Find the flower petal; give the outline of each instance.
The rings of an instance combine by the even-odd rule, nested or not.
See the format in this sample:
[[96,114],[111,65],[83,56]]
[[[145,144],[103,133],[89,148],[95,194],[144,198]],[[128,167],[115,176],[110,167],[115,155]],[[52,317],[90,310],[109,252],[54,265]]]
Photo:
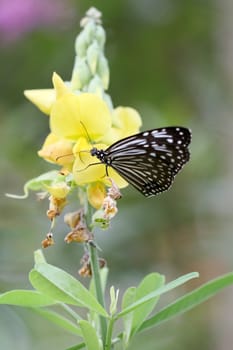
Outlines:
[[42,112],[48,115],[50,114],[51,109],[56,97],[54,89],[36,89],[34,90],[25,90],[24,93],[25,97],[38,107]]
[[[106,165],[101,163],[96,157],[91,156],[90,150],[93,146],[88,143],[86,139],[80,138],[74,147],[73,152],[76,158],[75,159],[73,169],[73,174],[76,184],[81,185],[99,181],[104,183],[108,186],[111,186],[111,183],[108,178],[106,172]],[[128,184],[115,170],[108,166],[108,173],[109,175],[117,185],[120,188],[126,187]],[[95,144],[95,147],[99,149],[105,149],[108,147],[104,144]]]
[[48,185],[44,185],[44,186],[49,193],[54,197],[58,199],[66,198],[66,197],[70,191],[70,186],[69,186],[63,181],[64,182],[59,182],[50,186]]
[[98,182],[89,184],[87,190],[87,194],[88,200],[92,206],[93,207],[96,209],[100,209],[106,196],[106,190],[104,184],[101,182]]
[[103,141],[107,143],[107,144],[111,144],[123,138],[134,134],[138,132],[142,124],[141,118],[138,112],[134,109],[130,107],[117,107],[113,112],[112,116],[113,126],[106,136],[104,136]]
[[61,77],[55,72],[54,71],[52,79],[54,87],[56,93],[56,97],[57,99],[66,94],[67,93],[71,92],[70,91],[65,84]]
[[73,143],[69,141],[63,139],[59,139],[55,134],[50,133],[47,137],[41,149],[41,150],[38,151],[38,155],[43,158],[49,162],[58,164],[64,166],[69,169],[71,169],[72,164],[74,160],[74,157],[72,151],[73,147]]
[[50,125],[52,132],[59,137],[71,140],[77,140],[81,137],[89,137],[94,141],[98,141],[110,130],[111,124],[111,119],[110,112],[105,102],[95,94],[85,93],[78,95],[71,93],[67,93],[57,100],[54,104],[51,112]]

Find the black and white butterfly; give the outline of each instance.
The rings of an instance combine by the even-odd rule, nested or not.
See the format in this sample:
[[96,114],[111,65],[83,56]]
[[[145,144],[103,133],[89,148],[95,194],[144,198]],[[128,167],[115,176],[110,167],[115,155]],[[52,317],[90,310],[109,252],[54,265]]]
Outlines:
[[175,176],[189,159],[190,155],[188,148],[191,140],[191,133],[189,129],[182,127],[165,127],[146,131],[127,137],[116,142],[110,146],[105,150],[94,148],[91,149],[91,155],[97,157],[101,163],[106,164],[106,172],[108,176],[108,167],[111,167],[128,182],[144,195],[148,197],[167,190],[171,185]]

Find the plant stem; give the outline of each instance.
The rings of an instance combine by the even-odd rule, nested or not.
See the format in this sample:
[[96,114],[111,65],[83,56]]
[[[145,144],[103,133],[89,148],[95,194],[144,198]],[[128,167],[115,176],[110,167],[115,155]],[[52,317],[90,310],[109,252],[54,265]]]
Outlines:
[[113,326],[115,321],[116,320],[112,317],[109,322],[107,332],[106,339],[105,350],[111,350],[112,342],[112,336]]
[[[93,244],[89,243],[89,249],[91,265],[92,274],[95,287],[96,295],[96,297],[99,303],[104,307],[105,307],[105,305],[103,291],[101,284],[100,274],[99,270],[98,255],[96,247]],[[105,348],[105,344],[107,329],[107,323],[106,319],[102,316],[100,316],[100,324],[102,336],[103,346],[104,350]]]

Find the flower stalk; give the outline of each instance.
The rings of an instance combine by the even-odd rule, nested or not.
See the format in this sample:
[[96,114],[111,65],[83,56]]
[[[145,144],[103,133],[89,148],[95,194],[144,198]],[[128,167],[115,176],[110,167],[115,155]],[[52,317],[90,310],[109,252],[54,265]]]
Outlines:
[[[90,260],[91,266],[92,276],[95,288],[96,297],[99,303],[105,308],[104,294],[101,282],[100,274],[99,263],[97,248],[90,242],[88,245],[89,252],[90,256]],[[103,348],[105,348],[105,342],[107,331],[107,323],[106,319],[102,316],[100,316],[100,323],[101,335],[103,344]]]

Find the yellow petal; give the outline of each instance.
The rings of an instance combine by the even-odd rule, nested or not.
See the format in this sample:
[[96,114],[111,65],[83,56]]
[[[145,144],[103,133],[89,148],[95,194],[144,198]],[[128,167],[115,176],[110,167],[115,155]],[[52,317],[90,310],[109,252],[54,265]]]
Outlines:
[[56,97],[57,99],[66,94],[67,93],[71,92],[70,91],[65,84],[59,75],[55,72],[54,71],[52,79],[54,88],[56,93]]
[[113,126],[107,135],[104,136],[103,141],[109,144],[111,144],[123,138],[134,134],[139,132],[139,128],[141,127],[142,123],[141,118],[139,114],[135,109],[128,107],[117,107],[113,112],[112,116]]
[[113,112],[113,120],[119,127],[124,129],[127,133],[134,133],[138,131],[142,124],[141,118],[138,112],[134,109],[130,107],[117,107]]
[[111,119],[110,112],[105,102],[101,98],[94,94],[87,93],[83,93],[79,95],[76,95],[72,93],[67,93],[57,100],[54,104],[51,112],[50,125],[52,132],[59,137],[71,140],[77,140],[81,137],[89,137],[93,141],[98,141],[110,130],[111,124]]
[[92,206],[93,207],[96,209],[100,209],[106,196],[106,190],[104,184],[100,182],[96,182],[96,183],[90,183],[87,189],[87,194],[88,200]]
[[50,186],[46,185],[43,186],[46,188],[46,189],[54,198],[61,199],[66,197],[70,190],[70,187],[64,182],[60,182]]
[[59,165],[65,166],[67,168],[71,170],[71,167],[74,160],[74,157],[72,152],[73,146],[72,142],[63,139],[59,139],[55,134],[50,133],[47,137],[41,149],[41,150],[38,151],[38,155],[43,158],[49,162],[55,163]]
[[[73,174],[75,182],[79,185],[87,184],[93,182],[104,182],[106,185],[111,186],[111,184],[108,178],[106,171],[106,165],[101,163],[96,157],[91,156],[90,149],[94,147],[88,143],[86,139],[80,138],[74,147],[73,151],[75,158],[73,169]],[[117,185],[120,188],[126,187],[128,184],[115,170],[108,166],[108,174],[113,180]],[[95,144],[95,147],[99,149],[105,149],[108,147],[104,144]]]
[[[94,157],[90,155],[90,150],[92,147],[85,138],[80,138],[74,147],[73,151],[75,158],[73,169],[73,174],[75,182],[79,185],[87,184],[93,182],[102,181],[106,173],[105,169],[105,165],[99,162],[99,160]],[[98,147],[102,145],[94,145]]]
[[36,89],[34,90],[25,90],[24,93],[25,97],[31,101],[34,104],[44,113],[48,115],[49,115],[53,104],[55,101],[55,93],[54,89]]
[[[124,188],[128,186],[128,182],[121,177],[115,170],[110,167],[108,167],[108,173],[110,178],[115,182],[119,189],[120,188]],[[104,181],[105,182],[107,186],[111,186],[111,184],[107,178],[105,178]]]

